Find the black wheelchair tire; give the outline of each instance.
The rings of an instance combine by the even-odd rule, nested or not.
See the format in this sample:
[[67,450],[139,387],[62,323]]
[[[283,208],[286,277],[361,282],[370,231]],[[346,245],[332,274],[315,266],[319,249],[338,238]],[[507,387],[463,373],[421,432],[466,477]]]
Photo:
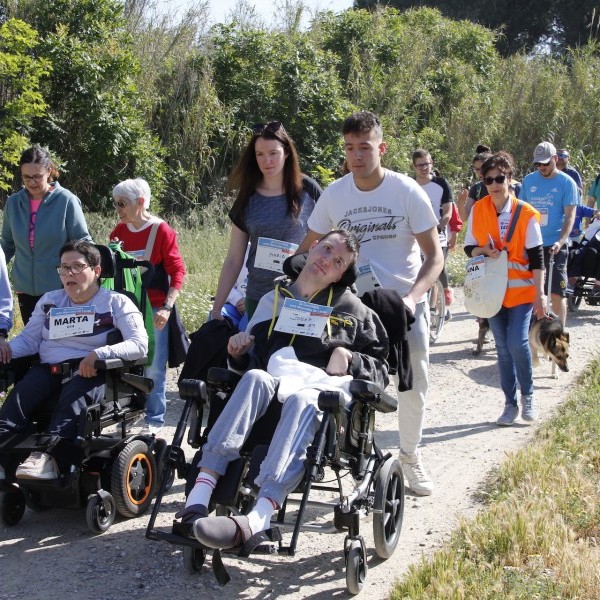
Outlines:
[[574,294],[567,297],[567,304],[569,311],[574,312],[580,307],[583,297],[582,295],[578,294],[576,295]]
[[183,546],[183,560],[185,569],[188,574],[193,575],[202,572],[202,568],[206,558],[207,553],[206,549],[187,546]]
[[405,491],[403,472],[397,459],[390,457],[382,466],[377,475],[375,487],[374,509],[373,520],[373,531],[376,555],[385,560],[392,555],[397,545],[401,531],[404,511]]
[[350,594],[357,595],[362,590],[366,579],[368,568],[366,558],[363,553],[363,547],[359,540],[350,540],[346,553],[346,585]]
[[0,505],[0,521],[6,526],[12,527],[19,523],[24,516],[26,505],[25,497],[22,491],[15,486],[1,494]]
[[88,499],[86,507],[86,522],[90,530],[95,533],[103,533],[109,529],[114,522],[116,517],[116,508],[114,498],[110,494],[104,500],[96,494],[92,494]]
[[157,480],[157,470],[154,456],[148,448],[147,444],[141,440],[134,440],[125,446],[117,456],[113,464],[111,484],[111,490],[118,512],[125,517],[135,517],[144,513],[150,506],[155,492]]

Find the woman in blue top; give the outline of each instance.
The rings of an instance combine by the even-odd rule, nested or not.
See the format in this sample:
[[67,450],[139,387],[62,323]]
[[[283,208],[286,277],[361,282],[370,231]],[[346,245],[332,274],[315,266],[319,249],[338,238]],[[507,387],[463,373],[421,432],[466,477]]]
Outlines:
[[8,264],[14,256],[12,277],[24,325],[28,322],[39,298],[46,292],[61,288],[61,283],[55,268],[56,257],[60,249],[67,241],[81,239],[91,241],[79,198],[64,188],[55,180],[58,173],[48,152],[39,146],[34,146],[25,150],[20,157],[19,166],[24,188],[8,198],[5,206],[0,243]]
[[242,267],[248,243],[250,247],[246,264],[248,268],[248,283],[246,293],[246,312],[251,317],[261,297],[273,289],[273,279],[282,274],[282,266],[285,258],[292,254],[307,232],[307,221],[322,190],[315,181],[301,174],[296,147],[280,122],[274,121],[266,124],[255,125],[252,130],[252,138],[240,158],[229,179],[229,187],[237,190],[237,197],[229,215],[233,223],[228,252],[222,268],[212,311],[213,318],[222,319],[221,311]]

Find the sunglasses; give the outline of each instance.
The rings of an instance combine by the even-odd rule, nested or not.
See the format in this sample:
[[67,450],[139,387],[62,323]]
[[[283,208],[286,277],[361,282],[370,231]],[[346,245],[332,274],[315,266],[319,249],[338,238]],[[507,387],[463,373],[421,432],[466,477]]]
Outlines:
[[539,168],[537,167],[542,167],[549,166],[550,162],[550,161],[546,162],[536,162],[534,163],[534,167]]
[[129,205],[131,203],[124,201],[120,200],[118,201],[114,201],[113,203],[113,207],[122,209]]
[[282,123],[279,121],[272,121],[268,123],[256,124],[252,126],[252,134],[256,136],[260,136],[266,131],[273,133],[277,132],[284,129]]
[[485,186],[490,185],[495,182],[495,183],[502,184],[506,181],[507,176],[503,174],[502,174],[495,177],[484,177],[483,182],[484,180]]

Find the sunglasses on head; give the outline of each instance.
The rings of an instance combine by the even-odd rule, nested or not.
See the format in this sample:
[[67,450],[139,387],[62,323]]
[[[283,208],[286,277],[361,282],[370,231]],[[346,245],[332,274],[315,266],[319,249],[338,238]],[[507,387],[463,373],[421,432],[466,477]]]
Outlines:
[[502,174],[495,177],[484,177],[483,181],[484,181],[485,185],[490,185],[495,182],[499,184],[503,184],[506,180],[507,176],[503,174]]
[[273,133],[275,133],[283,129],[283,124],[279,121],[272,121],[268,123],[256,124],[252,126],[252,134],[258,136],[262,135],[266,131]]

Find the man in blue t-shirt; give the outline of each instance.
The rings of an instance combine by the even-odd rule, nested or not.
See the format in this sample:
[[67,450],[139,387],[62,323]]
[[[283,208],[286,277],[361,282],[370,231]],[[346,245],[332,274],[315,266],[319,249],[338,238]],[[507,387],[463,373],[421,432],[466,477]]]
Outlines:
[[543,240],[547,282],[549,277],[548,268],[550,253],[554,254],[554,267],[552,277],[552,289],[546,291],[551,297],[551,306],[554,313],[565,323],[567,310],[566,300],[568,241],[573,225],[579,198],[577,187],[573,179],[559,170],[556,165],[557,155],[555,146],[549,142],[542,142],[535,147],[533,160],[536,171],[525,176],[519,198],[528,202],[540,212],[540,223]]

